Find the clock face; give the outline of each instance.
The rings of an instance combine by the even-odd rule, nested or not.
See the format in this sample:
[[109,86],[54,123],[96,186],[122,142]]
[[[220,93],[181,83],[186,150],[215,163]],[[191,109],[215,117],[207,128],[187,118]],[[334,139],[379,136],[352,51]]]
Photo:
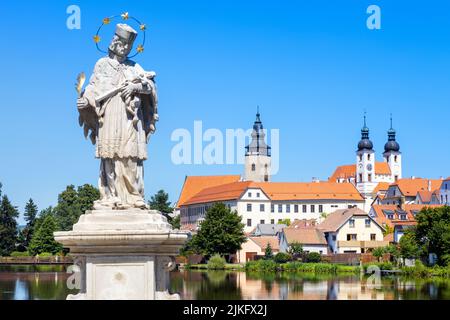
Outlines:
[[370,171],[372,170],[372,164],[368,164],[367,166],[367,170]]

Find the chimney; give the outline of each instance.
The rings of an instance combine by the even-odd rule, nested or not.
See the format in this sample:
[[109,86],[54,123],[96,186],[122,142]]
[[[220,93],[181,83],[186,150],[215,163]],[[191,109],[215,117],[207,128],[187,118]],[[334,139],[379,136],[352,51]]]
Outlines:
[[432,191],[431,188],[431,180],[428,180],[428,191],[431,192]]
[[415,178],[415,176],[411,176],[411,179],[414,180]]

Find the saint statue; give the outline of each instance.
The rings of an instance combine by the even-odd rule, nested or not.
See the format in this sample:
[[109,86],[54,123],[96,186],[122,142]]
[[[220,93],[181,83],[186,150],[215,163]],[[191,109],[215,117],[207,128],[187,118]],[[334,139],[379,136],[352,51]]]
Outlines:
[[147,144],[150,136],[155,130],[155,123],[158,119],[156,86],[154,81],[155,73],[146,71],[138,64],[127,58],[132,49],[133,43],[137,36],[137,32],[127,24],[117,24],[115,33],[108,49],[108,55],[98,60],[88,84],[77,100],[80,124],[84,127],[85,137],[90,133],[91,142],[96,146],[95,156],[101,159],[100,168],[100,174],[98,183],[101,196],[99,200],[94,203],[94,209],[111,209],[148,208],[144,200],[144,174],[143,161],[147,159]]

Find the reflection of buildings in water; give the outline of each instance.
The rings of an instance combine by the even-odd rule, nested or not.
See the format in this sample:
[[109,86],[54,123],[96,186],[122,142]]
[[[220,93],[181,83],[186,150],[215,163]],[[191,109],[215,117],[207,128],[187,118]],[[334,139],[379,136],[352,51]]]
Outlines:
[[382,284],[372,284],[365,279],[360,280],[354,279],[348,279],[343,281],[339,281],[337,284],[339,288],[338,289],[337,299],[340,300],[385,300],[385,295],[383,291],[381,291],[382,287]]

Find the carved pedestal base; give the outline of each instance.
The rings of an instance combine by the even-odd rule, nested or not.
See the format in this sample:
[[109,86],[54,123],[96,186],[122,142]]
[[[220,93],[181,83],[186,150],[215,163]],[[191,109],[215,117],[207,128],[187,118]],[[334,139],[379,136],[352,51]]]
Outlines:
[[73,231],[65,232],[55,232],[55,239],[70,250],[81,270],[81,287],[79,295],[69,295],[66,299],[113,300],[125,299],[130,300],[153,300],[180,299],[177,294],[172,295],[168,293],[169,277],[169,272],[175,265],[173,258],[187,239],[187,233],[172,229],[164,217],[158,211],[146,210],[132,210],[96,210],[86,212],[73,227]]

